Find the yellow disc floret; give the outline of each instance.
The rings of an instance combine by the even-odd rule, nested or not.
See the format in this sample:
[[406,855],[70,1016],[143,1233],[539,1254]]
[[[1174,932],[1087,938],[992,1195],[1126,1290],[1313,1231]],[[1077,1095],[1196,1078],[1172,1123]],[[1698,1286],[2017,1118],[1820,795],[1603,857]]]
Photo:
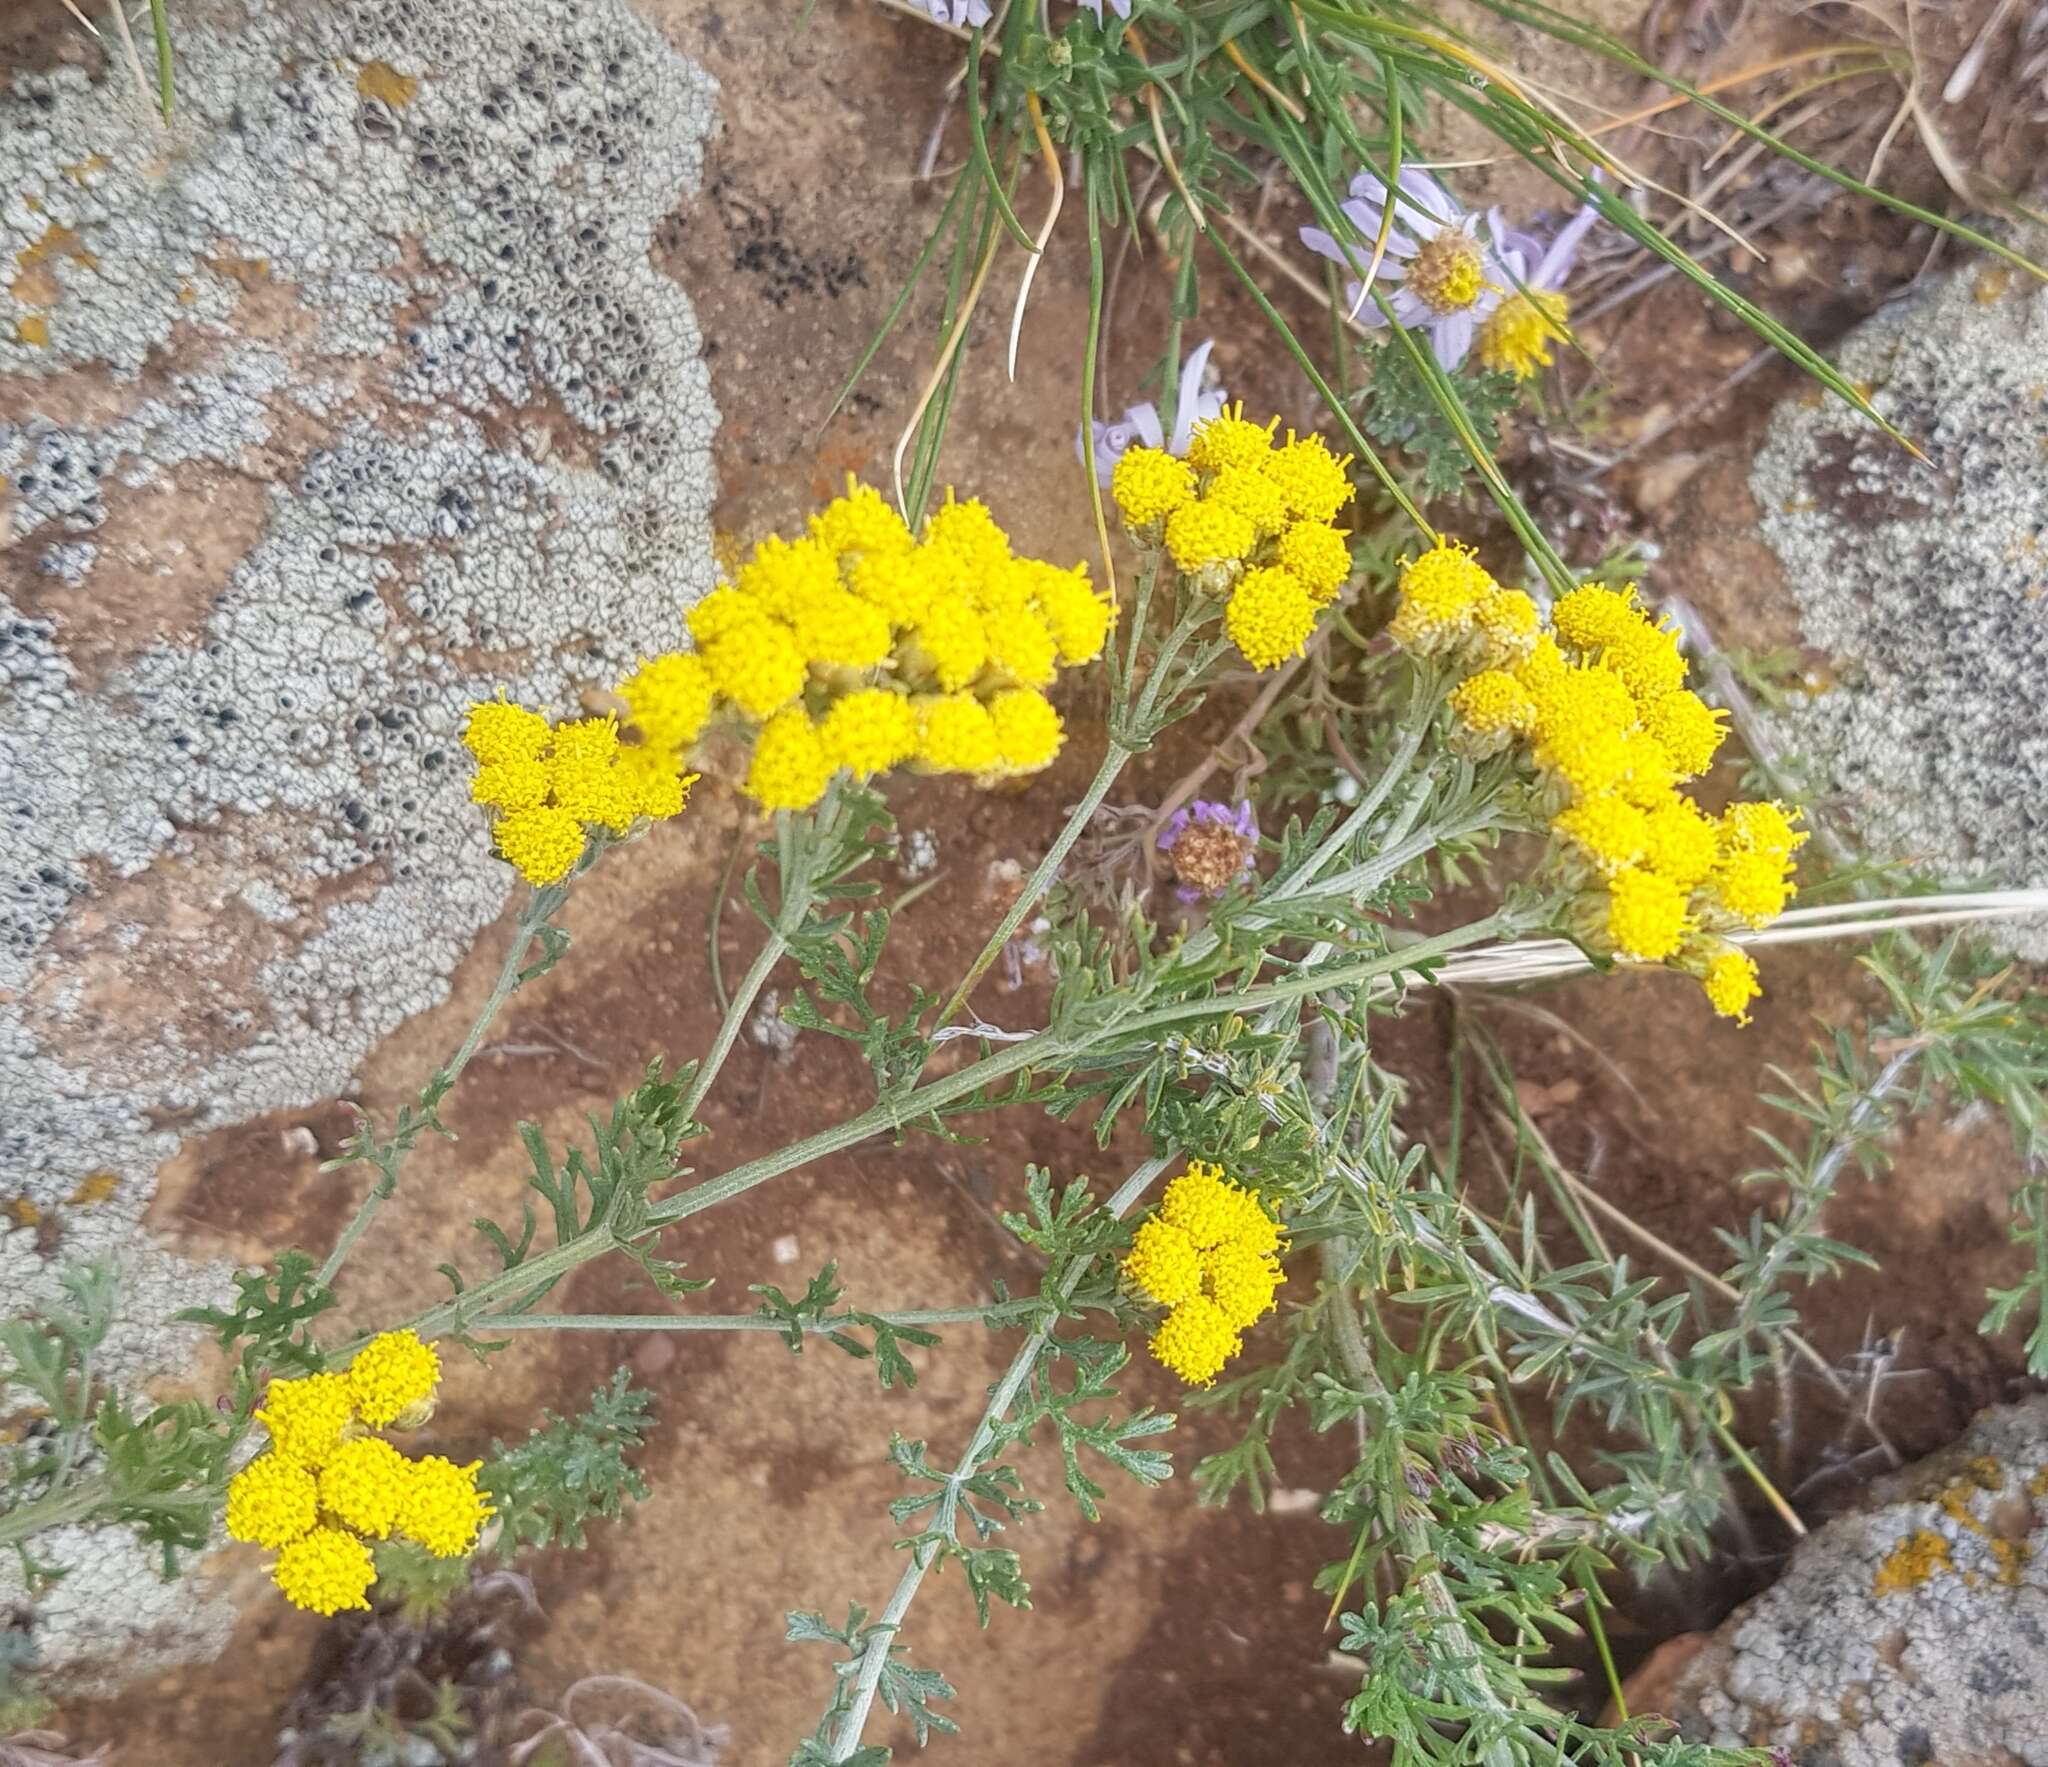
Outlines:
[[1744,952],[1730,947],[1710,961],[1702,978],[1702,985],[1713,1011],[1744,1026],[1751,1021],[1746,1007],[1762,992],[1756,963]]
[[1491,372],[1511,374],[1518,380],[1526,380],[1551,363],[1551,341],[1566,339],[1567,297],[1561,292],[1530,289],[1509,294],[1479,328],[1475,344],[1481,364]]
[[1274,1298],[1283,1276],[1278,1260],[1262,1254],[1233,1238],[1200,1255],[1200,1269],[1206,1291],[1216,1303],[1227,1324],[1238,1330],[1247,1329],[1274,1306]]
[[1615,792],[1605,792],[1586,796],[1558,816],[1552,824],[1557,833],[1572,843],[1598,874],[1611,879],[1644,857],[1647,840],[1647,819],[1644,813]]
[[539,760],[518,758],[478,766],[471,783],[471,801],[506,812],[537,807],[546,801],[550,787],[550,773],[546,764]]
[[414,1465],[389,1442],[378,1436],[364,1436],[344,1442],[319,1473],[319,1503],[328,1516],[358,1533],[377,1538],[387,1537],[396,1525],[409,1491]]
[[1002,769],[1007,775],[1036,772],[1054,761],[1062,745],[1064,732],[1062,717],[1043,694],[1026,689],[1014,689],[995,694],[987,704]]
[[368,1610],[367,1592],[376,1575],[370,1551],[360,1538],[340,1528],[322,1525],[281,1548],[273,1572],[273,1581],[288,1601],[304,1610],[327,1616],[345,1610]]
[[306,1466],[277,1449],[260,1455],[230,1481],[226,1491],[225,1526],[230,1538],[275,1550],[312,1530],[318,1518],[319,1500],[315,1476]]
[[1266,476],[1279,486],[1291,516],[1312,524],[1329,524],[1355,493],[1347,471],[1351,457],[1334,458],[1319,435],[1297,439],[1290,431],[1288,441],[1260,463]]
[[1536,649],[1541,631],[1541,615],[1533,599],[1523,591],[1496,587],[1479,601],[1474,608],[1474,623],[1483,641],[1483,658],[1491,667],[1511,667],[1529,657]]
[[1483,737],[1505,740],[1534,731],[1537,716],[1535,702],[1514,676],[1498,668],[1477,672],[1460,683],[1449,696],[1451,708],[1466,728]]
[[1583,797],[1618,789],[1626,778],[1629,761],[1628,743],[1619,731],[1598,722],[1571,723],[1544,737],[1534,754],[1538,766],[1556,775],[1576,796]]
[[1657,963],[1673,955],[1681,946],[1687,929],[1686,894],[1667,879],[1642,869],[1623,870],[1610,881],[1605,932],[1620,956]]
[[1251,521],[1236,511],[1202,499],[1182,505],[1167,518],[1165,542],[1177,568],[1184,573],[1194,573],[1208,566],[1231,564],[1241,560],[1253,549],[1257,536]]
[[1295,576],[1316,604],[1323,605],[1332,600],[1351,574],[1352,559],[1344,534],[1323,522],[1297,520],[1282,532],[1275,547],[1275,562]]
[[477,702],[471,705],[462,741],[478,763],[484,766],[507,762],[537,760],[549,738],[548,721],[537,712],[499,700]]
[[501,818],[494,827],[494,838],[499,855],[533,885],[544,886],[558,881],[572,869],[585,849],[585,830],[576,817],[566,810],[548,805],[514,812]]
[[1159,1215],[1182,1230],[1198,1250],[1207,1250],[1231,1236],[1242,1222],[1237,1188],[1224,1177],[1221,1167],[1203,1161],[1190,1161],[1187,1171],[1165,1187]]
[[847,495],[833,500],[810,517],[808,525],[810,536],[842,561],[851,555],[900,555],[910,549],[913,540],[900,514],[872,487],[855,482],[849,474]]
[[1688,667],[1681,651],[1676,632],[1645,622],[1606,647],[1602,660],[1621,677],[1633,697],[1639,702],[1649,702],[1684,685]]
[[964,594],[949,592],[935,597],[916,630],[916,656],[942,689],[950,693],[965,687],[980,671],[988,659],[988,640],[983,618]]
[[1262,539],[1276,535],[1287,525],[1289,517],[1287,502],[1280,486],[1255,466],[1230,466],[1218,471],[1202,494],[1203,501],[1238,513],[1249,521],[1256,536]]
[[949,490],[949,501],[936,511],[925,524],[924,544],[933,551],[947,557],[975,576],[985,575],[1010,558],[1009,539],[983,503],[977,499],[953,501]]
[[686,616],[686,623],[693,641],[700,650],[720,639],[763,624],[770,618],[757,600],[728,585],[722,584],[693,604]]
[[1664,748],[1679,779],[1691,779],[1707,772],[1725,736],[1724,712],[1709,708],[1694,693],[1681,688],[1648,701],[1641,707],[1642,728]]
[[896,628],[914,626],[923,618],[939,588],[940,573],[929,554],[920,549],[902,553],[864,555],[852,568],[848,576],[849,588],[884,614]]
[[428,1456],[410,1463],[411,1471],[397,1521],[397,1531],[435,1556],[445,1558],[459,1557],[470,1551],[484,1522],[495,1512],[476,1487],[481,1461],[460,1466],[440,1456]]
[[1232,466],[1258,466],[1264,464],[1272,452],[1272,435],[1278,421],[1277,417],[1262,426],[1243,418],[1241,404],[1232,404],[1217,416],[1195,426],[1188,452],[1188,461],[1201,473],[1215,473]]
[[624,747],[614,764],[631,813],[656,821],[680,815],[687,804],[690,788],[698,777],[697,773],[681,774],[671,752],[643,746]]
[[1404,563],[1399,580],[1399,605],[1388,631],[1402,646],[1426,654],[1457,642],[1473,628],[1478,604],[1494,590],[1495,583],[1470,549],[1445,539],[1415,559]]
[[863,780],[908,760],[917,746],[917,718],[909,700],[901,694],[876,687],[849,692],[835,700],[820,723],[819,736],[827,760],[833,767],[844,767]]
[[805,663],[859,669],[872,668],[890,654],[892,633],[888,615],[869,601],[834,585],[808,593],[793,609],[792,624],[798,650]]
[[1190,1386],[1207,1387],[1241,1347],[1241,1338],[1216,1301],[1198,1293],[1176,1306],[1150,1339],[1152,1356]]
[[1287,659],[1301,654],[1315,626],[1317,606],[1299,580],[1282,567],[1265,565],[1245,573],[1231,593],[1225,613],[1225,630],[1248,662],[1258,671],[1274,668]]
[[1633,584],[1617,590],[1589,583],[1569,591],[1554,603],[1551,620],[1560,642],[1595,657],[1611,644],[1616,644],[1647,623],[1635,601]]
[[372,1427],[383,1428],[433,1395],[441,1374],[440,1358],[434,1349],[409,1328],[378,1335],[358,1354],[346,1373],[356,1413]]
[[1171,1308],[1200,1292],[1203,1273],[1201,1257],[1183,1229],[1156,1215],[1140,1225],[1134,1233],[1131,1248],[1122,1263],[1123,1275],[1132,1288],[1153,1302]]
[[1046,619],[1029,601],[984,613],[983,624],[987,641],[989,666],[994,672],[1019,686],[1030,688],[1048,687],[1057,675],[1057,645]]
[[1677,797],[1650,812],[1646,819],[1643,865],[1688,892],[1709,876],[1717,860],[1718,827],[1691,798]]
[[916,763],[927,771],[979,773],[993,769],[1001,756],[995,725],[989,709],[971,694],[958,693],[921,699],[917,704],[920,726]]
[[1742,850],[1725,856],[1712,874],[1710,886],[1715,899],[1731,915],[1759,930],[1780,915],[1794,891],[1780,859],[1762,851]]
[[757,734],[744,790],[767,810],[805,810],[822,796],[834,770],[816,729],[802,706],[792,706],[768,719]]
[[701,652],[717,692],[752,720],[764,720],[790,704],[804,689],[806,678],[805,664],[792,629],[781,621],[763,619],[739,624],[705,646]]
[[1720,837],[1723,850],[1731,854],[1746,851],[1762,853],[1780,862],[1786,862],[1808,838],[1807,832],[1794,826],[1798,811],[1789,811],[1776,800],[1739,801],[1730,806],[1721,819]]
[[1034,598],[1054,637],[1060,663],[1071,666],[1091,662],[1101,655],[1114,617],[1111,603],[1090,584],[1085,564],[1066,572],[1042,565],[1034,577]]
[[1112,496],[1125,522],[1134,529],[1150,528],[1193,499],[1195,492],[1195,475],[1187,463],[1162,450],[1143,446],[1129,448],[1115,465],[1111,483]]
[[711,673],[701,656],[674,651],[641,662],[639,668],[616,688],[647,744],[674,753],[687,748],[698,739],[710,717],[714,695]]
[[321,1467],[339,1444],[344,1427],[352,1421],[353,1407],[348,1384],[343,1375],[320,1373],[301,1378],[271,1381],[262,1408],[254,1413],[257,1420],[265,1425],[278,1452],[310,1469]]

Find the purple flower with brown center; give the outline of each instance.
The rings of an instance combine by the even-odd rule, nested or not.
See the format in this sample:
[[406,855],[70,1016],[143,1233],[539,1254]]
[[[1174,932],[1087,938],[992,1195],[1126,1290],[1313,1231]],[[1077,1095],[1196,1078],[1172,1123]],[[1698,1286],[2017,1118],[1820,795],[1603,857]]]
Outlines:
[[1183,901],[1219,896],[1254,873],[1260,833],[1248,799],[1235,805],[1200,799],[1173,814],[1158,837],[1157,846],[1168,858],[1178,886],[1177,893]]

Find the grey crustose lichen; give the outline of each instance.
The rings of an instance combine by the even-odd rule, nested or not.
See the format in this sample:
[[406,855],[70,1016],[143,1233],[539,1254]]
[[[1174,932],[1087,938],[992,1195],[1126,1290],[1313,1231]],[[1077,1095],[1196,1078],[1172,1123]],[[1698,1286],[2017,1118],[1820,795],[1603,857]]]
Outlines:
[[[181,1362],[189,1342],[160,1323],[223,1283],[151,1245],[139,1222],[178,1137],[333,1095],[385,1033],[446,995],[447,977],[512,887],[467,799],[462,710],[500,687],[524,703],[559,709],[682,639],[685,607],[710,585],[715,406],[689,301],[649,260],[656,226],[697,183],[716,88],[620,0],[363,0],[262,4],[180,5],[177,120],[163,134],[119,69],[19,75],[0,95],[0,251],[19,266],[0,324],[0,1112],[0,1287],[11,1308],[50,1295],[58,1260],[114,1252],[128,1265],[123,1318],[102,1366],[128,1380]],[[41,1639],[46,1660],[120,1654],[125,1672],[219,1646],[223,1623],[133,1606],[134,1628],[90,1601]]]
[[[1964,272],[1865,321],[1844,344],[1838,366],[1929,458],[1923,464],[1836,401],[1796,397],[1779,407],[1751,475],[1765,537],[1781,560],[1808,642],[1830,654],[1835,682],[1782,714],[1781,733],[1807,763],[1821,800],[1843,813],[1873,856],[1906,859],[1934,878],[2048,886],[2048,469],[2048,293],[2003,267]],[[2004,934],[2019,955],[2048,958],[2048,923],[2033,920]]]

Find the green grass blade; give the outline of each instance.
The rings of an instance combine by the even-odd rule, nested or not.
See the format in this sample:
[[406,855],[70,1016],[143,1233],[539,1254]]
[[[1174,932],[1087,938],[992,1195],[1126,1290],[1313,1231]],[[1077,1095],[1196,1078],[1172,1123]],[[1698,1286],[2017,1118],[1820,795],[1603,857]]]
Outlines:
[[164,121],[168,124],[172,118],[174,101],[173,53],[165,0],[150,0],[150,9],[158,66],[159,98]]
[[970,38],[970,58],[972,63],[963,82],[974,162],[983,179],[1005,228],[1026,252],[1036,256],[1036,241],[1016,215],[1003,188],[988,147],[980,100],[979,77],[983,40],[981,28],[977,27]]
[[820,429],[836,414],[895,328],[946,232],[966,187],[965,173],[955,177],[952,190],[880,326],[865,347],[820,423]]

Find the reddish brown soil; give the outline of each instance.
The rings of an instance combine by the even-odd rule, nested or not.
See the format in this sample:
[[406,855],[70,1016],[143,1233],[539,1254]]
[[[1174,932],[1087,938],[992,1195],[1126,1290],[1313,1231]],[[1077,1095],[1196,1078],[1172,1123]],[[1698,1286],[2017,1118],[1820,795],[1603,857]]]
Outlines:
[[[885,1449],[895,1431],[957,1454],[1007,1351],[981,1332],[951,1331],[912,1392],[880,1393],[870,1370],[818,1345],[795,1358],[769,1337],[525,1335],[489,1368],[455,1366],[428,1446],[464,1455],[570,1405],[624,1361],[658,1396],[648,1503],[581,1554],[549,1553],[531,1567],[550,1622],[521,1670],[538,1698],[598,1670],[638,1674],[733,1727],[738,1767],[780,1763],[825,1704],[828,1656],[781,1642],[786,1609],[879,1607],[897,1575]],[[820,8],[802,30],[703,0],[648,0],[673,40],[719,76],[725,125],[700,196],[681,205],[660,249],[704,321],[720,405],[721,529],[746,539],[791,522],[849,468],[879,479],[929,361],[933,311],[922,298],[842,413],[826,421],[831,395],[890,301],[939,199],[910,177],[956,53],[946,38],[881,10]],[[1091,1767],[1338,1762],[1358,1753],[1336,1722],[1356,1675],[1332,1665],[1313,1572],[1343,1549],[1312,1516],[1200,1512],[1185,1475],[1155,1493],[1113,1485],[1102,1523],[1079,1521],[1043,1448],[1020,1458],[1048,1512],[1017,1531],[1035,1606],[980,1633],[956,1573],[927,1585],[903,1637],[958,1686],[962,1737],[934,1745],[962,1767],[1026,1760]],[[411,1310],[445,1258],[479,1264],[471,1217],[515,1215],[522,1170],[512,1126],[530,1117],[560,1146],[654,1055],[691,1057],[717,1025],[705,954],[708,910],[731,843],[754,829],[731,794],[707,784],[689,816],[605,863],[571,900],[569,959],[515,1000],[447,1112],[459,1141],[425,1144],[347,1275],[347,1313],[368,1322]],[[1562,1155],[1654,1235],[1716,1268],[1714,1232],[1770,1196],[1740,1188],[1772,1063],[1798,1067],[1815,1023],[1855,1022],[1871,1001],[1846,954],[1772,963],[1769,1008],[1746,1033],[1708,1024],[1689,988],[1657,977],[1567,984],[1531,1002],[1571,1028],[1503,1002],[1468,1002],[1511,1048],[1528,1110]],[[1027,1160],[1113,1182],[1135,1154],[1134,1124],[1106,1154],[1082,1130],[1019,1115],[990,1144],[876,1143],[782,1178],[692,1223],[667,1250],[716,1283],[699,1305],[744,1311],[748,1282],[798,1283],[830,1257],[861,1306],[967,1303],[1034,1275],[993,1214],[1017,1201]],[[1932,1121],[1900,1140],[1889,1176],[1848,1186],[1828,1226],[1884,1262],[1813,1294],[1809,1333],[1831,1359],[1888,1334],[1901,1348],[1878,1418],[1906,1453],[1934,1447],[2015,1380],[2014,1346],[1975,1337],[1984,1284],[2011,1271],[2002,1218],[2014,1164],[1998,1129]],[[1081,557],[1089,542],[1071,445],[1083,286],[1073,254],[1053,254],[1037,284],[1016,387],[999,375],[1015,259],[996,275],[944,463],[1042,553]],[[1773,643],[1788,633],[1742,480],[1769,401],[1794,383],[1774,368],[1613,475],[1630,526],[1664,542],[1659,584],[1684,590],[1736,639]],[[258,1767],[271,1759],[276,1716],[309,1657],[315,1622],[260,1597],[254,1559],[221,1562],[253,1599],[228,1657],[63,1716],[74,1738],[123,1741],[156,1767]],[[937,831],[940,879],[902,921],[885,973],[943,983],[962,971],[992,915],[992,865],[1035,859],[1100,752],[1099,708],[1082,693],[1068,755],[1027,793],[994,796],[928,783],[895,795],[901,826]],[[191,1253],[260,1259],[286,1243],[327,1244],[357,1193],[286,1137],[301,1124],[331,1153],[348,1120],[335,1102],[191,1143],[166,1179],[156,1221]],[[1668,285],[1588,334],[1610,401],[1603,448],[1649,433],[1754,347]],[[697,1167],[715,1173],[865,1107],[873,1092],[849,1046],[808,1036],[788,1061],[743,1042],[708,1107]],[[1784,1544],[1765,1524],[1730,1531],[1727,1568],[1620,1596],[1619,1645],[1631,1661],[1670,1631],[1713,1621]],[[505,928],[483,939],[443,1005],[379,1049],[353,1102],[383,1120],[460,1037],[498,964]],[[1311,398],[1239,300],[1220,294],[1204,309],[1232,392],[1307,423]],[[1810,242],[1788,316],[1825,333],[1852,318],[1826,295],[1872,231],[1866,211],[1846,206]],[[1107,377],[1112,406],[1151,357],[1163,300],[1157,253],[1126,263]],[[1395,1033],[1416,1134],[1444,1122],[1450,1009],[1423,1005]],[[1770,1469],[1788,1488],[1811,1476],[1837,1427],[1833,1402],[1801,1385],[1792,1452]],[[1209,734],[1185,729],[1118,789],[1121,802],[1157,802]],[[563,1307],[649,1310],[654,1297],[605,1265],[569,1283]],[[1322,1491],[1341,1468],[1329,1445],[1296,1436],[1282,1455],[1287,1484]],[[999,974],[977,1003],[1002,1024],[1042,1023],[1043,981],[1007,991]],[[1225,1420],[1197,1413],[1173,1436],[1177,1470],[1230,1437]],[[721,922],[724,976],[742,971],[759,934],[737,899]],[[1124,1382],[1128,1400],[1181,1409],[1184,1396],[1143,1363]],[[908,1748],[908,1726],[884,1721],[873,1733]]]

